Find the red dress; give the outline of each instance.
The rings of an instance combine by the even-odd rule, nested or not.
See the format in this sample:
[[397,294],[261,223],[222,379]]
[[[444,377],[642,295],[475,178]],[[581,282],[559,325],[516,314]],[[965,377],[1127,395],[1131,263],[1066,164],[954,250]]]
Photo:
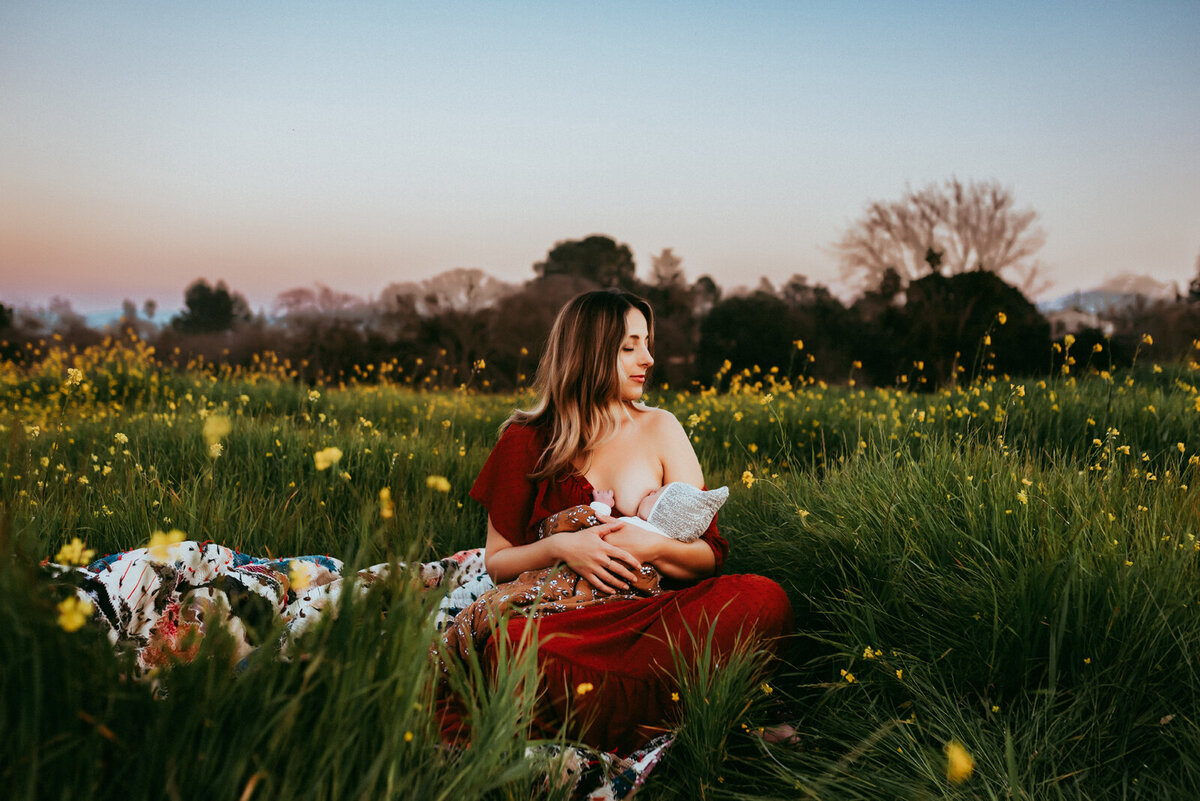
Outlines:
[[[670,726],[677,703],[671,700],[673,660],[668,638],[688,652],[690,630],[702,640],[715,619],[713,645],[718,656],[728,652],[742,635],[752,633],[770,640],[790,633],[793,627],[792,608],[782,588],[775,581],[756,575],[721,575],[650,598],[618,601],[529,620],[516,616],[508,622],[509,642],[518,641],[525,625],[537,625],[544,697],[536,712],[535,736],[553,736],[567,717],[575,723],[570,735],[603,750],[631,751]],[[578,473],[534,482],[529,476],[545,447],[545,435],[530,426],[509,425],[481,471],[469,495],[484,505],[496,530],[515,546],[535,541],[537,523],[556,511],[593,501],[591,484]],[[714,521],[702,537],[713,550],[718,571],[729,548]],[[484,652],[485,664],[495,664],[495,637]],[[590,683],[594,689],[580,696],[576,687]]]

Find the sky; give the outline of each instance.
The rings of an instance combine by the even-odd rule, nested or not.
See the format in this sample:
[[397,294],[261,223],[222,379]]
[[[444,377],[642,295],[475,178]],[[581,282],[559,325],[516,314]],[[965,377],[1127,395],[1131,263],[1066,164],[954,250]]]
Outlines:
[[627,2],[78,2],[7,0],[0,4],[0,303],[39,305],[58,294],[83,311],[118,307],[123,298],[177,307],[194,279],[223,280],[268,312],[279,291],[318,283],[370,298],[391,282],[419,280],[456,267],[478,268],[506,281],[523,282],[556,242],[601,232],[629,245],[645,278],[652,254],[672,247],[690,281],[706,273],[726,288],[801,275],[839,288],[835,243],[869,203],[950,178],[999,181],[1039,217],[1047,242],[1038,255],[1054,285],[1043,298],[1091,286],[1127,271],[1185,285],[1196,273],[1200,242],[1200,2]]

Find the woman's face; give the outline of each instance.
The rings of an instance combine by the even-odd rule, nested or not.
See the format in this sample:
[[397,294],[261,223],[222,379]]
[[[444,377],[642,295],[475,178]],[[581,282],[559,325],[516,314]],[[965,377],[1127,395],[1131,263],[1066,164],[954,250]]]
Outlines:
[[621,400],[626,402],[635,401],[641,398],[648,371],[654,362],[649,350],[649,337],[648,326],[645,316],[637,308],[630,308],[626,315],[626,332],[618,356],[618,367],[621,381],[620,388]]

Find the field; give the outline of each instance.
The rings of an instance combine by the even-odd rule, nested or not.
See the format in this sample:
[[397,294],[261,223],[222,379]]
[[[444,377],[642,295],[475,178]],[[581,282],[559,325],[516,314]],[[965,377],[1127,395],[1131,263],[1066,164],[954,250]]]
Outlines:
[[[859,388],[849,379],[837,388],[761,369],[728,377],[724,392],[652,390],[648,402],[671,410],[689,430],[710,486],[731,486],[720,524],[733,549],[726,571],[763,573],[784,585],[797,612],[797,633],[778,669],[767,676],[753,652],[727,666],[680,666],[680,737],[639,798],[1182,798],[1200,786],[1200,487],[1200,397],[1191,365],[1155,365],[1149,342],[1131,372],[1104,369],[1104,353],[1082,354],[1073,373],[1014,380],[998,376],[935,392]],[[345,603],[339,616],[304,637],[297,658],[282,662],[266,647],[235,669],[226,640],[209,636],[200,658],[161,674],[158,685],[128,680],[128,660],[91,627],[63,629],[56,604],[66,595],[37,567],[76,536],[99,555],[146,545],[154,531],[177,530],[254,554],[332,554],[354,565],[429,558],[482,544],[483,512],[466,494],[508,411],[529,397],[479,394],[487,366],[458,391],[424,392],[390,380],[308,388],[291,380],[292,366],[265,359],[249,371],[201,364],[170,371],[132,341],[75,353],[51,349],[33,369],[0,366],[0,646],[4,692],[0,779],[8,798],[534,798],[557,795],[553,768],[524,759],[530,659],[504,666],[492,687],[460,677],[474,711],[472,748],[442,747],[431,713],[430,599],[402,578]],[[794,722],[800,742],[768,746],[755,732],[783,714]],[[319,471],[313,455],[330,446],[344,454],[335,465]],[[385,517],[378,493],[389,488],[395,515]],[[962,774],[948,776],[947,746]]]

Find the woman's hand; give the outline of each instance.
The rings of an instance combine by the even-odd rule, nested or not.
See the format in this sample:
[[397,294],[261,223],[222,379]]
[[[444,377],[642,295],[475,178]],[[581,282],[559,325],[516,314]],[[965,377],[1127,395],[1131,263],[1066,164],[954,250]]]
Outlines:
[[628,552],[641,563],[653,563],[660,558],[663,545],[668,539],[659,534],[640,527],[635,523],[625,526],[621,529],[604,535],[605,541]]
[[559,561],[563,562],[600,591],[610,594],[628,588],[628,583],[638,580],[636,572],[641,564],[636,557],[618,545],[609,542],[605,539],[623,528],[624,524],[609,517],[601,516],[602,524],[575,532],[563,532],[552,536]]

